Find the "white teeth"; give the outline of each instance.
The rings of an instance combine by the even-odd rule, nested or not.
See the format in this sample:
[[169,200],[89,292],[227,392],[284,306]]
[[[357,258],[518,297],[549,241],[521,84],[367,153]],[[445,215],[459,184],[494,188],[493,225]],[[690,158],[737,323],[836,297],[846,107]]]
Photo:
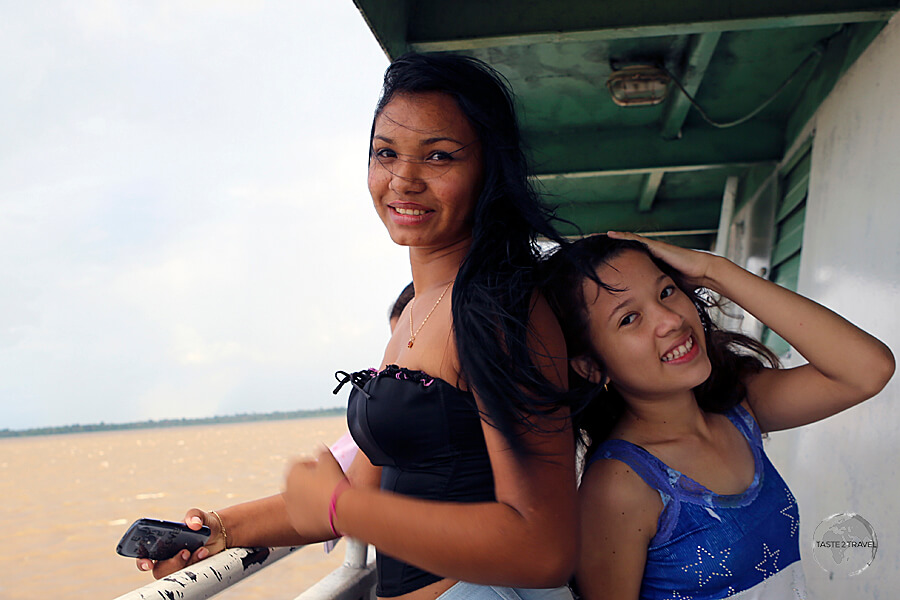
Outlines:
[[668,362],[679,358],[687,353],[692,349],[693,345],[693,337],[690,337],[687,341],[662,357],[662,362]]
[[394,210],[400,214],[405,215],[417,216],[424,215],[426,211],[417,209],[413,209],[397,208],[395,206]]

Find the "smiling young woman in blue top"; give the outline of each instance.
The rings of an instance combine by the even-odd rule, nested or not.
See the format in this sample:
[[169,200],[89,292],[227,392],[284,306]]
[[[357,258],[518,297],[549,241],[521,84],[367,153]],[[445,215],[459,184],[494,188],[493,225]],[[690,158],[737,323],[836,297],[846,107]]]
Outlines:
[[[414,599],[484,597],[571,598],[564,584],[575,569],[578,540],[573,437],[569,416],[564,339],[551,309],[537,290],[538,235],[562,242],[530,185],[511,94],[499,75],[479,60],[454,55],[407,55],[389,66],[372,128],[368,183],[374,206],[393,241],[408,248],[416,296],[401,314],[378,369],[358,371],[343,378],[352,384],[348,414],[351,433],[362,450],[345,476],[330,454],[292,465],[282,494],[216,511],[189,510],[184,520],[192,527],[211,526],[213,534],[205,549],[154,565],[158,577],[229,546],[293,545],[328,539],[337,531],[375,545],[378,552],[378,595]],[[151,568],[150,561],[139,561],[139,568]]]
[[[613,233],[582,239],[550,258],[548,297],[561,320],[570,358],[572,391],[590,398],[589,408],[575,418],[588,451],[579,496],[583,545],[575,582],[585,600],[755,598],[782,600],[807,598],[799,560],[797,503],[763,451],[761,433],[802,426],[838,413],[878,393],[894,373],[894,357],[884,344],[817,303],[751,274],[723,258],[627,234]],[[790,343],[809,363],[792,369],[778,369],[774,355],[749,337],[716,329],[708,314],[709,303],[699,287],[732,300]]]

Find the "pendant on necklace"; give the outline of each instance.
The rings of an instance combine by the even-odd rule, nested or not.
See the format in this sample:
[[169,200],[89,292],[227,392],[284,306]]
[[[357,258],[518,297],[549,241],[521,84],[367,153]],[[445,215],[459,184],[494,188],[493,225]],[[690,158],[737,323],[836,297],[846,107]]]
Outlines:
[[455,280],[451,280],[444,289],[431,309],[425,317],[418,329],[413,330],[413,311],[415,304],[415,296],[411,301],[409,307],[409,314],[410,336],[407,347],[411,349],[418,334],[425,325],[432,314],[441,302],[446,293],[453,284]]

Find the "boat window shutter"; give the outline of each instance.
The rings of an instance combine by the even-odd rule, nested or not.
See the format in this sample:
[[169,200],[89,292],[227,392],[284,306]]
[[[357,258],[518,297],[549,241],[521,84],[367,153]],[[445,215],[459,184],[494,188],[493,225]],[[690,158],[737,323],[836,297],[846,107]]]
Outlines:
[[[810,138],[783,167],[780,178],[780,198],[776,208],[774,240],[771,261],[771,271],[770,280],[786,288],[796,291],[797,287],[801,256],[806,205],[809,183],[812,141]],[[769,329],[765,327],[761,340],[778,355],[784,355],[790,348],[789,344]]]

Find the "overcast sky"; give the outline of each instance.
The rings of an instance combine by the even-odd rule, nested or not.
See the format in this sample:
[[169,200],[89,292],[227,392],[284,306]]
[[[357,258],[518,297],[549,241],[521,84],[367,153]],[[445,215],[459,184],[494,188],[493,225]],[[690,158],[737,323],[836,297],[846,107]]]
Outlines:
[[378,366],[388,334],[386,310],[410,277],[406,251],[393,245],[375,214],[365,186],[368,133],[386,59],[351,0],[254,2],[194,1],[115,1],[27,2],[0,0],[0,323],[0,429],[288,410],[344,405],[346,392],[333,397],[334,371]]

